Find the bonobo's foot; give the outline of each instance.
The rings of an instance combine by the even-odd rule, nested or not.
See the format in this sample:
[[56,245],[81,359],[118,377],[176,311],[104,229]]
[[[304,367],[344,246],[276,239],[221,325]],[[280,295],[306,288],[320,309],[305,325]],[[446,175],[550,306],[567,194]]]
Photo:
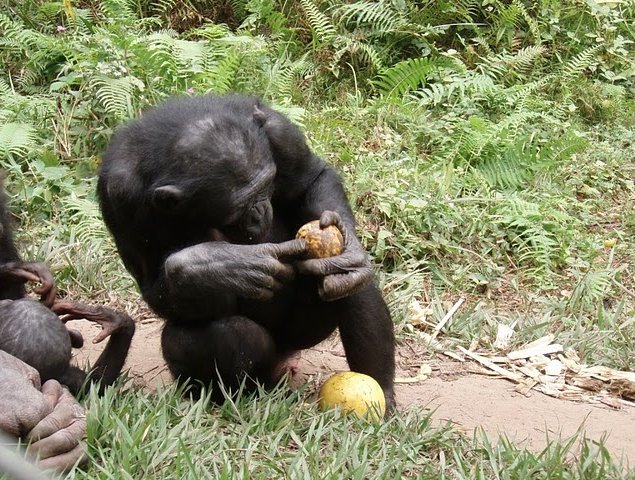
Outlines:
[[276,384],[285,377],[289,377],[290,378],[297,374],[299,370],[299,364],[301,357],[300,352],[293,352],[279,361],[274,369],[272,376],[272,382]]
[[101,325],[102,329],[100,333],[94,337],[93,343],[98,343],[113,334],[118,333],[130,333],[134,331],[134,322],[128,315],[116,312],[105,307],[93,306],[89,306],[79,303],[67,301],[58,301],[51,308],[57,315],[62,315],[61,320],[65,323],[68,321],[78,319],[86,319],[97,323]]

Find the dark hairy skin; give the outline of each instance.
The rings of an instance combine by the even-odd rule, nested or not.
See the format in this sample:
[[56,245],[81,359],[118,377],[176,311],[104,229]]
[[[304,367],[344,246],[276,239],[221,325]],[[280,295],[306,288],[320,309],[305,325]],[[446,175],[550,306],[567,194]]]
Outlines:
[[[219,375],[226,387],[235,388],[247,377],[270,386],[278,380],[281,363],[295,352],[318,344],[339,327],[350,369],[373,376],[383,388],[389,409],[394,408],[394,340],[392,322],[382,295],[373,283],[374,276],[368,257],[355,234],[355,221],[339,175],[310,150],[301,131],[282,115],[248,96],[205,97],[170,100],[118,131],[105,155],[99,176],[98,193],[104,220],[112,233],[125,266],[135,278],[147,303],[166,320],[162,336],[162,351],[172,374],[180,380],[193,379],[215,386]],[[293,238],[300,225],[319,218],[322,227],[335,224],[343,233],[345,249],[341,255],[329,258],[302,260],[307,243]],[[218,388],[212,388],[215,400],[223,400]]]

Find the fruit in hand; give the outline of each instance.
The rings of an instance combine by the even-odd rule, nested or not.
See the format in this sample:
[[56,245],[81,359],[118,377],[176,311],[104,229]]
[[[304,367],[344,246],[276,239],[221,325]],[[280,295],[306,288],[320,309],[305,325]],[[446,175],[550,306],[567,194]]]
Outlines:
[[320,389],[318,403],[321,410],[339,407],[344,411],[355,413],[361,417],[377,420],[384,416],[386,407],[384,394],[379,384],[370,376],[363,374],[349,371],[335,374],[325,381]]
[[307,251],[306,256],[309,258],[324,258],[338,255],[343,252],[343,236],[339,229],[332,225],[325,228],[321,229],[319,224],[319,220],[314,220],[302,226],[298,231],[296,235],[296,239],[304,239],[307,243]]

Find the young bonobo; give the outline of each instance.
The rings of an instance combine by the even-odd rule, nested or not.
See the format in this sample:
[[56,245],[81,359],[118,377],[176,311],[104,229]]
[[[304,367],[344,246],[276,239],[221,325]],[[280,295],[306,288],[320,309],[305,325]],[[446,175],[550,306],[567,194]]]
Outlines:
[[[339,327],[350,369],[373,376],[383,388],[389,410],[394,409],[394,341],[392,321],[381,293],[373,283],[373,273],[369,259],[355,234],[355,220],[338,174],[310,150],[301,131],[286,118],[253,98],[240,96],[204,97],[171,100],[118,131],[106,153],[99,176],[98,193],[104,219],[113,236],[124,264],[138,282],[145,301],[166,320],[162,335],[162,351],[171,372],[179,380],[193,379],[211,385],[215,401],[224,398],[217,387],[218,377],[232,390],[243,380],[257,380],[269,386],[277,381],[285,361],[296,352],[318,344]],[[344,252],[335,257],[303,260],[307,242],[293,239],[300,225],[319,218],[321,226],[336,225],[344,235]]]
[[[0,176],[0,349],[23,361],[38,370],[42,382],[54,379],[67,386],[73,394],[77,394],[88,375],[82,370],[70,364],[72,347],[80,348],[84,342],[79,332],[67,330],[65,323],[70,320],[83,318],[102,324],[102,330],[92,342],[97,343],[110,336],[107,345],[89,374],[89,381],[101,381],[101,389],[113,383],[123,367],[135,328],[134,322],[128,315],[116,312],[104,307],[91,307],[79,303],[64,301],[55,302],[56,290],[52,276],[46,264],[22,261],[13,242],[9,216]],[[40,295],[40,302],[26,298],[25,282],[40,282],[33,290]]]
[[[123,367],[135,329],[134,321],[127,315],[102,307],[93,307],[73,302],[64,301],[56,302],[51,309],[37,301],[26,298],[15,300],[0,300],[0,349],[20,359],[38,371],[42,382],[53,378],[66,386],[75,396],[80,390],[87,378],[91,382],[100,382],[100,393],[108,386],[113,384]],[[93,339],[93,343],[98,343],[109,337],[109,341],[97,361],[88,374],[78,367],[71,365],[71,347],[80,348],[84,342],[78,332],[68,331],[64,323],[74,319],[87,319],[102,325],[102,331]]]

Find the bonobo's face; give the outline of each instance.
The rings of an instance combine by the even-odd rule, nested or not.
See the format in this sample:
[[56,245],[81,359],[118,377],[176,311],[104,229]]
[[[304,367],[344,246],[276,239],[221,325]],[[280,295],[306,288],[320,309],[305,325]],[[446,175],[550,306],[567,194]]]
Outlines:
[[215,240],[225,239],[235,243],[258,243],[270,232],[273,216],[271,200],[273,194],[276,169],[267,139],[263,130],[253,119],[237,118],[229,116],[220,116],[193,120],[180,134],[174,146],[174,161],[172,171],[168,173],[170,184],[155,189],[155,199],[161,208],[177,205],[173,212],[177,218],[182,216],[190,224],[194,223],[208,230],[208,238]]

